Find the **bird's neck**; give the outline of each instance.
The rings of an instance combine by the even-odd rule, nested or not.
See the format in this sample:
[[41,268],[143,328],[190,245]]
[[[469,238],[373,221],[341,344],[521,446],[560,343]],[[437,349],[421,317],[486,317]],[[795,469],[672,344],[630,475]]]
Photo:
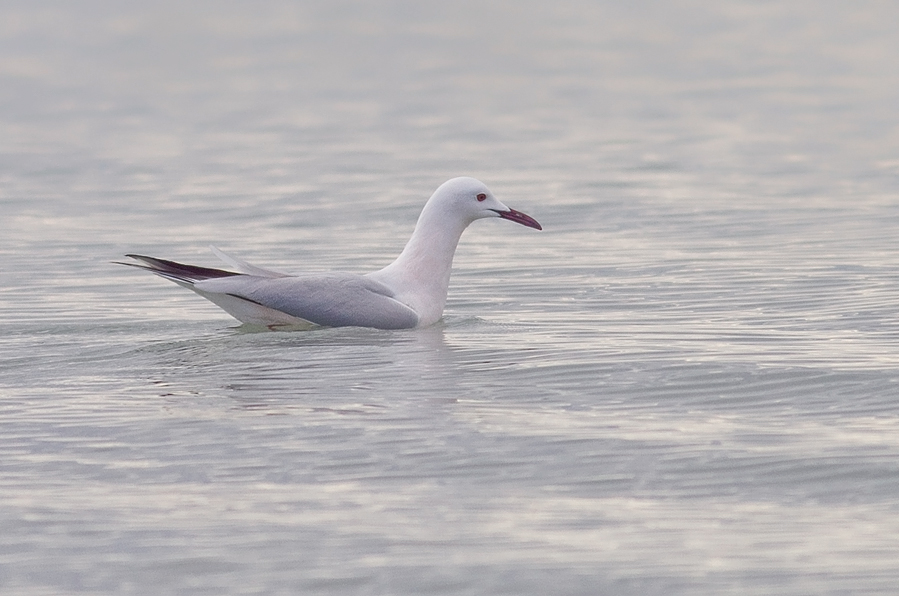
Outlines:
[[454,254],[460,238],[468,223],[449,216],[438,209],[430,209],[426,207],[419,219],[412,235],[399,257],[392,263],[371,276],[394,289],[397,299],[413,308],[420,316],[420,325],[428,325],[440,319],[445,304]]

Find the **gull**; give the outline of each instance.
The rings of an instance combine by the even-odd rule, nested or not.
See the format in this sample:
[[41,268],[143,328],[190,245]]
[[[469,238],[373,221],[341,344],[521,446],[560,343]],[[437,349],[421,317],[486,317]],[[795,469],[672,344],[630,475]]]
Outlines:
[[238,271],[231,271],[185,264],[137,254],[125,255],[139,262],[118,263],[146,270],[189,289],[212,302],[243,323],[274,328],[284,326],[367,327],[381,329],[398,329],[430,326],[441,319],[445,305],[454,254],[463,231],[475,220],[486,218],[501,218],[538,230],[543,229],[536,220],[501,203],[482,182],[470,177],[458,177],[439,186],[424,206],[410,239],[397,259],[382,269],[363,275],[341,272],[310,273],[291,275],[254,266],[211,246],[216,256]]

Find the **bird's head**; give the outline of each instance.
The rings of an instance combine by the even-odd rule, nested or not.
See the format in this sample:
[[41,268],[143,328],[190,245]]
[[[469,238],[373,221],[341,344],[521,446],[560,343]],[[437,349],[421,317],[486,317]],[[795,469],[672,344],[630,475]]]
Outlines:
[[525,226],[541,230],[541,226],[536,220],[529,216],[506,206],[495,197],[485,184],[476,179],[468,177],[458,177],[450,180],[441,185],[434,193],[429,201],[446,213],[459,217],[464,220],[466,224],[478,219],[493,217],[497,217],[509,220]]

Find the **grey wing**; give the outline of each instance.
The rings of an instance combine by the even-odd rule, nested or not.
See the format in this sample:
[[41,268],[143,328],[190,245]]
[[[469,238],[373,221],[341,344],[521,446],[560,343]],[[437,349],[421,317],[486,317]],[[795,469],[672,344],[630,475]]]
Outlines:
[[395,329],[416,327],[419,317],[413,309],[393,298],[393,293],[386,285],[358,275],[339,273],[328,273],[276,278],[266,278],[250,275],[244,275],[198,282],[195,287],[203,292],[225,294],[246,300],[322,326],[356,326]]

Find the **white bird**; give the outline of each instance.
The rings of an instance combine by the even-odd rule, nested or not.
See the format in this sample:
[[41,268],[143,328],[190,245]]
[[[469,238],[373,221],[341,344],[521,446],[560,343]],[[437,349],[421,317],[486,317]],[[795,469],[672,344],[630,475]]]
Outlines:
[[442,316],[446,300],[454,253],[462,233],[471,222],[484,218],[502,218],[539,230],[543,229],[536,220],[501,203],[482,182],[468,176],[448,180],[438,188],[424,206],[411,237],[399,257],[385,268],[365,275],[337,272],[290,275],[254,266],[212,247],[215,254],[238,272],[183,264],[157,258],[133,254],[125,255],[141,263],[120,263],[144,269],[194,291],[246,324],[270,326],[355,326],[388,329],[423,327],[437,322]]

